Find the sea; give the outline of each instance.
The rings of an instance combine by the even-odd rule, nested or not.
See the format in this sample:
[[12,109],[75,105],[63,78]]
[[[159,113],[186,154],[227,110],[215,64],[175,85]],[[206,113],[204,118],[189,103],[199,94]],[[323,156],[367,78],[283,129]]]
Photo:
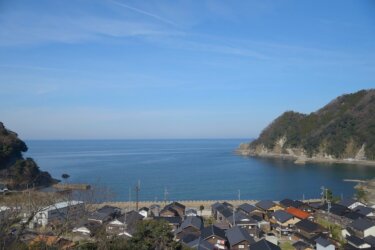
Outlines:
[[334,195],[347,198],[353,196],[355,182],[345,182],[344,179],[366,179],[375,177],[375,167],[339,164],[325,164],[309,163],[305,165],[296,165],[290,160],[247,157],[236,155],[235,150],[242,141],[246,143],[247,139],[203,139],[175,140],[34,140],[26,141],[29,149],[25,156],[33,158],[42,170],[47,171],[55,178],[62,179],[61,175],[65,173],[70,176],[66,181],[70,183],[82,183],[89,184],[95,189],[108,194],[108,200],[117,201],[123,201],[134,200],[136,194],[135,187],[139,186],[139,200],[151,201],[172,200],[258,200],[263,199],[280,200],[285,198],[298,199],[320,198],[322,186],[332,190]]

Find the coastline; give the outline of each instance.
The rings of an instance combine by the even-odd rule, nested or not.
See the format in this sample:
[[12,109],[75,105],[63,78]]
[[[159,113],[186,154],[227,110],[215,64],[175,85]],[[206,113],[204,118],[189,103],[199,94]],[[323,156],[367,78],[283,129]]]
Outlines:
[[289,160],[294,160],[295,165],[303,165],[306,163],[324,163],[333,164],[337,163],[342,164],[354,165],[371,166],[375,167],[375,161],[364,160],[348,159],[334,159],[330,158],[314,157],[301,157],[294,155],[287,154],[267,153],[254,153],[249,150],[237,149],[236,148],[235,153],[241,156],[253,157],[270,158],[275,158]]

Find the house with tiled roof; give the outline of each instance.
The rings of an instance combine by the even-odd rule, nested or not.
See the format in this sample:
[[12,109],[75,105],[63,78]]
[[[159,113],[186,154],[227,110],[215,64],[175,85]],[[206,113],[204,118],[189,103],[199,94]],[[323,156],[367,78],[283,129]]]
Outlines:
[[224,230],[219,228],[214,225],[212,225],[207,227],[206,227],[201,230],[201,238],[206,241],[207,241],[219,249],[225,249],[225,245],[227,240],[226,237],[225,232]]
[[296,218],[292,215],[283,210],[278,210],[271,214],[271,218],[270,221],[272,229],[276,230],[280,235],[286,235],[290,234],[293,230],[292,231],[292,226],[300,220]]
[[316,238],[317,238],[321,235],[328,235],[329,231],[323,227],[321,225],[307,219],[305,219],[300,221],[295,224],[295,231],[294,235],[300,239],[301,239],[308,242],[308,243],[312,244],[314,243]]
[[251,250],[280,250],[282,249],[278,246],[264,239],[263,239],[259,241],[251,244],[250,247]]
[[364,238],[368,236],[375,236],[375,223],[372,221],[368,219],[364,218],[360,218],[350,223],[347,228],[343,230],[342,234],[345,236],[350,236],[354,235],[360,238]]
[[312,218],[311,214],[309,213],[294,207],[290,207],[285,210],[288,213],[301,220],[309,218]]
[[181,223],[180,228],[179,226],[175,232],[175,234],[177,239],[180,239],[186,235],[190,234],[199,236],[201,232],[200,232],[203,227],[203,222],[201,217],[197,216],[187,216],[189,217],[185,217],[184,221]]
[[278,210],[282,210],[283,208],[281,206],[270,200],[262,200],[257,203],[254,205],[262,211],[265,212],[274,212]]
[[245,249],[249,249],[250,244],[255,243],[255,240],[248,234],[246,230],[237,226],[231,228],[226,231],[226,237],[228,240],[228,247],[233,250]]

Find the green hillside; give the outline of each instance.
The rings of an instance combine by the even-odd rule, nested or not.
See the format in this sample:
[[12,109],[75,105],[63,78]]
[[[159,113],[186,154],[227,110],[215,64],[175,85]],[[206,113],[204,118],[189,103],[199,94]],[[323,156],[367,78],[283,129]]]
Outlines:
[[[329,155],[339,159],[361,157],[360,159],[375,160],[375,89],[364,90],[351,94],[347,94],[339,97],[334,100],[321,109],[308,115],[289,111],[283,114],[275,120],[260,134],[259,138],[248,145],[250,150],[255,150],[261,146],[272,152],[277,145],[278,140],[283,137],[282,153],[287,153],[287,149],[299,148],[303,150],[309,158],[317,154],[324,155]],[[362,147],[364,154],[358,154]]]
[[24,159],[22,153],[27,151],[28,149],[26,145],[23,141],[19,139],[17,134],[5,128],[5,126],[0,121],[0,181],[7,184],[9,187],[14,188],[20,189],[24,188],[28,185],[42,186],[49,185],[55,182],[48,172],[41,171],[33,159],[29,158]]

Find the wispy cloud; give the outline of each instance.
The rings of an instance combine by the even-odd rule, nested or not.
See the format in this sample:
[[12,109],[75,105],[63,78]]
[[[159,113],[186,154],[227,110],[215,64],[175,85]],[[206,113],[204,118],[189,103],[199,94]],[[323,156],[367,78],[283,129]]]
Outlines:
[[170,20],[164,18],[160,16],[149,12],[141,9],[130,6],[121,2],[114,1],[112,0],[108,0],[112,3],[127,9],[138,13],[155,19],[164,23],[169,24],[175,26],[177,26],[178,25],[174,22]]

